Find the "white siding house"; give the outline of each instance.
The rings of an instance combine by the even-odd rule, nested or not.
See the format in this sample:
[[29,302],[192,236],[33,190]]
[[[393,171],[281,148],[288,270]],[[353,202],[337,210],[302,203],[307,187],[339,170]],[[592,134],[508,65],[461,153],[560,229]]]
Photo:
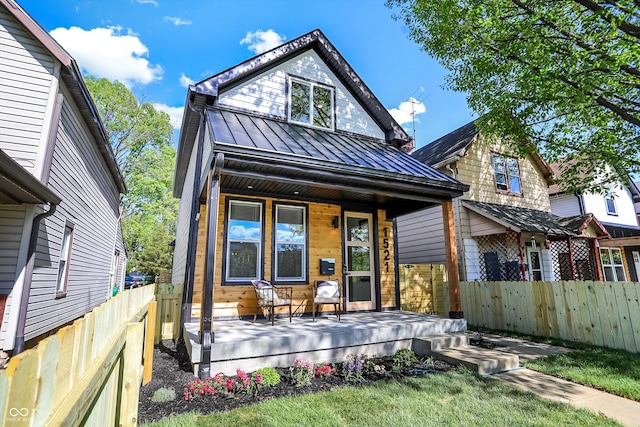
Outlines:
[[23,10],[12,1],[0,0],[0,171],[3,178],[0,187],[0,349],[18,352],[42,336],[82,316],[110,297],[114,286],[122,287],[126,258],[120,226],[119,199],[125,188],[110,145],[75,61]]

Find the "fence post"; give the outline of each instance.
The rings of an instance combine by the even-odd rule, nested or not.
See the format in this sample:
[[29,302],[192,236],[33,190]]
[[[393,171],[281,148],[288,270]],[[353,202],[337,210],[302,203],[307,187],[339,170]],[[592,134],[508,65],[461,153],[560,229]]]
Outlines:
[[137,426],[138,398],[140,390],[142,368],[140,357],[142,353],[144,326],[142,322],[127,325],[125,348],[124,350],[122,394],[120,413],[120,426]]
[[148,302],[148,311],[146,319],[145,332],[144,356],[143,359],[143,374],[142,385],[146,385],[152,378],[153,355],[156,327],[155,329],[157,302],[155,301]]

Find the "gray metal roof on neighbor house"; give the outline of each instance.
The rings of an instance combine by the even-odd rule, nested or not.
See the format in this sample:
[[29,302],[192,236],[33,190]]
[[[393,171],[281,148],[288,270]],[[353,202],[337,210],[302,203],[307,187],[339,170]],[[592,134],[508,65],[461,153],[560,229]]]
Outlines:
[[525,231],[545,234],[551,236],[578,236],[579,234],[569,228],[562,225],[561,218],[549,212],[517,207],[487,203],[466,200],[462,203],[467,208],[500,224],[517,232]]
[[471,122],[413,152],[412,156],[424,163],[436,167],[449,163],[456,160],[462,156],[479,132],[474,122]]
[[0,149],[0,204],[40,204],[47,203],[58,204],[61,202],[61,198],[48,188]]

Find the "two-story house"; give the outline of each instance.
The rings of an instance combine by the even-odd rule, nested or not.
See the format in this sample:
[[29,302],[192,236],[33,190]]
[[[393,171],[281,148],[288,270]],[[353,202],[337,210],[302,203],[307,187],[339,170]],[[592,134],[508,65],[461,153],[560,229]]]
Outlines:
[[[532,153],[520,159],[503,140],[487,137],[480,132],[475,123],[471,122],[414,152],[412,156],[445,174],[470,186],[468,192],[454,200],[453,206],[460,274],[462,280],[497,281],[595,279],[597,275],[594,253],[596,237],[607,234],[593,215],[579,215],[563,218],[552,214],[547,189],[552,182],[553,171],[539,155]],[[430,208],[399,217],[397,221],[398,237],[398,255],[401,263],[445,264],[441,211]]]
[[[610,238],[598,239],[598,247],[599,265],[603,280],[610,281],[638,281],[640,272],[640,229],[634,204],[640,203],[640,192],[635,184],[630,180],[626,183],[611,184],[603,194],[588,192],[575,193],[562,191],[561,187],[557,184],[551,185],[548,189],[552,213],[561,216],[569,216],[591,214],[598,218],[609,234]],[[550,165],[558,179],[561,179],[562,169],[560,164],[555,163]]]
[[22,9],[12,0],[0,0],[0,339],[0,349],[17,353],[42,336],[82,316],[109,298],[114,286],[122,286],[126,259],[119,221],[119,199],[125,188],[109,142],[75,61]]
[[[317,279],[339,279],[343,290],[345,311],[399,309],[394,217],[443,203],[461,195],[466,186],[426,165],[400,150],[412,141],[322,32],[315,30],[191,86],[188,91],[178,150],[174,195],[180,199],[172,282],[185,284],[185,304],[183,318],[186,322],[198,320],[252,318],[257,308],[251,280],[258,279],[293,286],[293,304],[298,315],[311,312],[312,284]],[[322,271],[322,259],[331,260],[332,270]]]

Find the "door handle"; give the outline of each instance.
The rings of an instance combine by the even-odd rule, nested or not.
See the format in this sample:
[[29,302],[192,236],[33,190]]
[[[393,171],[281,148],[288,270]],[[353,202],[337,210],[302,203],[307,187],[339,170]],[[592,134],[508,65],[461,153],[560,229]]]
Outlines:
[[347,275],[348,274],[348,270],[346,265],[343,265],[343,275]]

